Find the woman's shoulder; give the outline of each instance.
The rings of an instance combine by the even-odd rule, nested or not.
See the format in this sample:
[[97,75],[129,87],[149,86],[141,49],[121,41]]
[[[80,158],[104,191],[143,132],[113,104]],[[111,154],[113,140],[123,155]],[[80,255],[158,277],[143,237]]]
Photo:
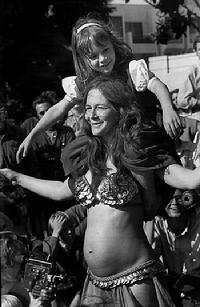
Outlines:
[[83,158],[87,156],[87,146],[89,141],[89,137],[86,135],[81,135],[83,136],[76,137],[76,139],[71,142],[65,146],[65,147],[62,151],[61,156],[61,160],[65,172],[65,176],[68,176],[69,174],[78,173],[85,167],[86,163],[86,159]]

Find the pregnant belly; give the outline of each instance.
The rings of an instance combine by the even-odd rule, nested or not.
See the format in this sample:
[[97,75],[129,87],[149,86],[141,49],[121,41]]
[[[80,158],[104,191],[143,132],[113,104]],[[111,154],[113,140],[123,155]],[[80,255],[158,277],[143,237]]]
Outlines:
[[152,257],[152,252],[144,234],[140,227],[133,226],[133,223],[126,225],[120,221],[120,224],[116,221],[107,219],[102,224],[102,218],[99,223],[93,221],[92,226],[88,222],[87,230],[85,234],[84,249],[84,255],[89,268],[96,276],[107,276],[115,274],[132,267],[136,267],[148,260]]

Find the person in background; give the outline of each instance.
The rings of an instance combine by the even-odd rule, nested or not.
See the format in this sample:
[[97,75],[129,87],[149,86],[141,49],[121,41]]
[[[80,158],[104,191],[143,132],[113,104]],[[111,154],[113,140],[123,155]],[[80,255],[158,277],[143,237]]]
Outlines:
[[86,219],[87,215],[87,209],[80,205],[76,205],[65,211],[57,211],[53,214],[51,216],[49,220],[49,235],[43,242],[43,251],[50,256],[52,263],[56,264],[56,275],[61,275],[67,276],[67,279],[60,283],[60,288],[58,284],[58,292],[56,296],[56,302],[58,306],[65,304],[65,306],[72,306],[72,301],[76,299],[82,289],[86,275],[86,265],[83,256],[83,242],[87,223]]
[[[6,106],[3,100],[0,104],[0,168],[9,167],[18,171],[21,171],[27,174],[31,174],[35,176],[38,174],[37,169],[36,158],[32,150],[30,150],[26,158],[17,165],[16,158],[16,153],[20,143],[24,138],[24,134],[21,128],[17,126],[10,125],[7,120],[8,120],[8,115]],[[11,215],[12,215],[13,219],[12,219],[16,227],[16,230],[31,233],[28,214],[30,199],[27,192],[21,188],[19,189],[13,186],[0,175],[0,192],[2,196],[8,201]],[[3,199],[0,205],[0,210],[4,212],[9,210],[4,205]]]
[[176,108],[179,109],[181,114],[193,119],[200,120],[200,37],[199,35],[193,43],[193,49],[197,56],[197,61],[191,66],[187,72],[186,77],[179,89],[176,105]]
[[1,293],[2,295],[6,294],[10,294],[16,296],[22,303],[24,307],[29,306],[30,300],[29,295],[24,286],[23,279],[23,271],[25,263],[25,258],[27,254],[27,250],[25,245],[19,240],[17,238],[14,233],[12,233],[5,238],[0,238],[1,265]]
[[[64,121],[60,121],[56,123],[50,128],[36,138],[32,144],[32,148],[36,156],[41,178],[45,179],[60,180],[64,180],[64,174],[61,162],[60,161],[60,157],[62,149],[76,137],[72,129],[68,126],[63,125]],[[58,102],[58,98],[55,91],[43,91],[33,102],[33,110],[35,111],[36,117],[29,118],[20,126],[25,132],[27,136],[36,124],[44,115],[51,106]]]
[[[193,50],[196,54],[197,58],[196,62],[189,68],[183,81],[179,89],[176,105],[176,108],[180,116],[185,117],[185,121],[188,121],[187,127],[190,125],[190,119],[200,121],[200,36],[197,36],[193,43]],[[195,165],[199,165],[200,148],[199,135],[199,128],[196,134],[196,149],[192,153],[194,157]],[[190,139],[188,140],[191,142],[194,140]]]
[[1,306],[4,307],[23,307],[22,303],[21,302],[16,296],[8,294],[4,294],[6,295],[2,295],[1,298]]
[[[16,296],[8,294],[3,294],[5,295],[1,295],[1,307],[24,307],[24,305],[22,303]],[[30,299],[29,307],[42,307],[43,305],[40,298],[34,298],[31,293],[29,293]]]
[[[31,149],[32,149],[36,157],[36,165],[39,170],[37,177],[42,179],[55,180],[64,180],[64,172],[60,158],[63,148],[73,140],[75,139],[75,134],[72,128],[64,125],[64,121],[60,120],[41,134],[36,137],[32,143]],[[32,226],[32,233],[37,237],[41,239],[47,234],[48,222],[50,216],[58,206],[52,201],[48,201],[44,198],[39,197],[35,195],[31,195],[30,213]],[[44,115],[50,107],[57,103],[58,99],[56,92],[52,91],[45,91],[35,98],[32,105],[36,116],[26,119],[21,126],[27,136],[37,123]],[[64,205],[60,202],[60,210],[66,207],[66,202]],[[75,203],[69,202],[69,207]],[[30,172],[29,175],[33,175]]]
[[136,61],[133,53],[130,47],[120,40],[114,32],[111,25],[98,17],[92,16],[95,14],[88,14],[88,16],[78,19],[72,31],[72,49],[76,76],[67,77],[63,79],[63,87],[66,94],[63,100],[62,100],[48,110],[43,117],[25,139],[19,148],[17,155],[18,161],[26,155],[33,140],[38,135],[54,124],[57,120],[66,116],[70,110],[74,105],[82,103],[82,98],[84,90],[87,85],[91,80],[100,75],[105,76],[118,75],[123,78],[130,86],[137,97],[138,104],[142,107],[144,119],[146,120],[150,130],[156,129],[154,124],[157,120],[158,109],[161,105],[162,111],[162,117],[165,129],[172,138],[180,133],[181,127],[181,122],[176,112],[173,107],[170,94],[167,86],[160,81],[152,72],[148,70],[147,66],[144,60]]
[[153,232],[152,245],[156,253],[161,259],[168,273],[168,283],[171,295],[177,307],[194,307],[200,305],[200,267],[199,252],[200,240],[199,236],[200,228],[199,220],[200,216],[200,198],[196,191],[192,190],[181,190],[177,189],[175,192],[173,197],[166,207],[162,216],[156,216],[153,225]]
[[45,91],[43,92],[35,98],[32,104],[32,109],[34,113],[34,116],[28,118],[21,124],[21,128],[25,130],[26,135],[29,134],[29,133],[50,107],[58,102],[58,98],[56,92],[52,91],[48,90],[50,91]]

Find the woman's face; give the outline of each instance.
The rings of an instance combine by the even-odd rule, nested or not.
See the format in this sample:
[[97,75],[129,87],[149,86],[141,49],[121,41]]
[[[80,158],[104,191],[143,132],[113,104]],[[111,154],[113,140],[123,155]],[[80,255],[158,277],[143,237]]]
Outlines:
[[91,68],[96,71],[104,75],[109,75],[112,71],[115,64],[116,57],[114,48],[111,42],[107,41],[101,46],[94,45],[93,50],[93,51],[88,57],[88,61]]
[[86,102],[85,109],[85,118],[91,127],[92,133],[95,136],[100,136],[106,141],[113,138],[112,137],[119,120],[119,112],[115,110],[111,103],[105,98],[99,89],[93,89],[89,91]]

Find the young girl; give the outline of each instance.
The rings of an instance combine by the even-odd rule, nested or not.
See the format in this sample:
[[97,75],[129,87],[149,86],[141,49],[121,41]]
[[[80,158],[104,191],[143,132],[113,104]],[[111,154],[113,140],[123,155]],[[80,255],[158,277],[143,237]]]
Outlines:
[[134,100],[134,96],[128,85],[119,79],[105,77],[94,79],[88,87],[83,101],[85,112],[84,117],[88,125],[88,137],[89,141],[82,150],[81,156],[84,163],[82,169],[77,166],[64,182],[43,180],[18,173],[8,169],[1,169],[0,173],[12,181],[31,191],[55,200],[63,200],[75,196],[80,204],[87,208],[87,225],[84,240],[84,257],[88,266],[88,271],[81,297],[80,306],[119,306],[124,307],[141,306],[145,307],[174,306],[160,279],[163,273],[163,268],[155,257],[143,229],[143,224],[146,205],[143,201],[143,190],[140,185],[150,188],[147,192],[149,197],[148,201],[155,205],[156,201],[154,185],[154,175],[160,176],[167,183],[178,188],[195,188],[200,185],[200,169],[188,170],[172,161],[168,168],[163,168],[144,176],[136,172],[126,158],[125,143],[131,143],[135,152],[140,152],[140,145],[137,140],[141,125],[140,121],[141,115]]
[[25,157],[33,139],[40,133],[45,130],[59,119],[65,116],[68,112],[78,101],[72,98],[79,98],[82,102],[82,96],[86,85],[95,77],[99,75],[119,75],[125,79],[130,85],[137,96],[137,99],[144,112],[144,118],[155,121],[156,117],[158,101],[155,100],[157,96],[162,108],[164,128],[171,137],[176,136],[180,131],[181,124],[178,116],[172,107],[170,94],[167,88],[152,72],[148,71],[145,61],[143,60],[136,61],[130,47],[117,38],[110,25],[90,14],[85,18],[80,18],[74,27],[72,33],[72,49],[75,68],[77,76],[68,77],[63,80],[63,86],[66,93],[65,98],[48,110],[43,117],[26,138],[20,146],[17,155],[17,161]]

